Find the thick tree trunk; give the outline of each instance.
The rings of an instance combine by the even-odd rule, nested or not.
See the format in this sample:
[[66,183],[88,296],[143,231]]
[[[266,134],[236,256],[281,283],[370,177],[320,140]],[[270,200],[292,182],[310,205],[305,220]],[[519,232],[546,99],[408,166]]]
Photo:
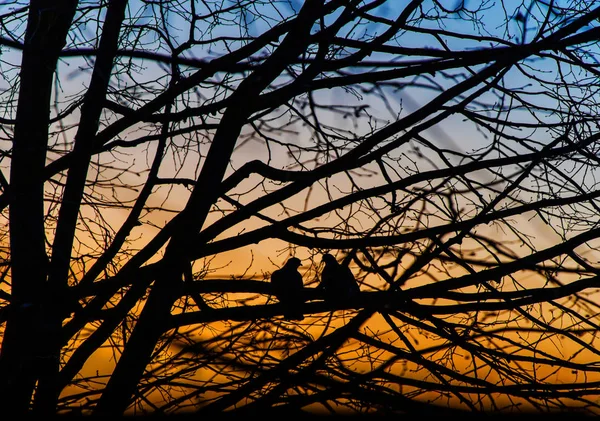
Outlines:
[[[52,336],[44,344],[47,348],[45,355],[51,355],[53,361],[59,361],[62,344],[58,340],[63,321],[74,304],[69,301],[68,282],[71,253],[76,232],[77,221],[92,153],[94,137],[97,131],[117,50],[120,31],[125,14],[126,0],[114,0],[109,3],[105,20],[102,29],[102,34],[89,87],[86,92],[81,111],[80,123],[76,134],[73,152],[75,156],[69,169],[60,208],[56,232],[52,249],[52,257],[48,277],[48,288],[53,292],[55,299],[51,308],[45,316],[52,327]],[[34,402],[34,410],[43,413],[54,413],[60,392],[59,365],[55,364],[41,372]]]
[[46,310],[53,307],[51,292],[47,291],[46,279],[48,267],[45,246],[44,213],[44,173],[47,147],[50,105],[54,74],[59,53],[65,44],[66,36],[74,14],[77,2],[73,0],[32,0],[30,6],[20,74],[20,86],[12,154],[10,181],[10,228],[12,310],[8,318],[3,340],[0,361],[0,403],[3,413],[21,414],[28,410],[39,373],[51,370],[59,363],[56,357],[48,352],[53,327],[45,317]]
[[323,0],[308,0],[304,5],[298,16],[296,23],[277,49],[261,67],[254,72],[243,82],[232,96],[231,105],[227,110],[213,139],[212,144],[194,189],[173,236],[167,248],[161,269],[157,274],[155,283],[134,330],[96,408],[96,414],[120,415],[127,409],[159,338],[164,332],[174,302],[179,296],[184,268],[189,264],[188,252],[195,235],[201,228],[213,203],[218,199],[219,191],[215,187],[221,183],[240,132],[252,110],[251,102],[276,78],[289,62],[301,54],[309,40],[310,31],[323,6]]

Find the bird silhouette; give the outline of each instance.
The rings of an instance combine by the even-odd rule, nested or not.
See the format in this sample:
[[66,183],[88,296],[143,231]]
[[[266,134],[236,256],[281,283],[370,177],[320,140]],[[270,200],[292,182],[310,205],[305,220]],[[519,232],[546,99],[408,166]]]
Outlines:
[[285,308],[284,313],[284,317],[289,320],[303,320],[304,318],[301,307],[304,302],[303,291],[303,281],[302,276],[297,270],[301,265],[300,259],[292,256],[285,264],[282,268],[274,271],[271,275],[271,283],[274,288],[276,297]]
[[347,267],[339,264],[333,255],[327,253],[322,256],[322,261],[325,265],[321,274],[321,281],[318,287],[323,290],[325,299],[327,301],[339,303],[356,296],[360,291],[358,284],[351,270]]

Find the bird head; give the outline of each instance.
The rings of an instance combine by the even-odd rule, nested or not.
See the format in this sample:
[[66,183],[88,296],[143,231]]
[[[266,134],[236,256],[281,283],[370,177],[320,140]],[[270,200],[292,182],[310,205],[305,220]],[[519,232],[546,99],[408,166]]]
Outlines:
[[327,264],[332,263],[337,263],[337,261],[333,255],[329,253],[327,253],[322,256],[322,262]]
[[289,267],[297,268],[301,266],[301,261],[299,258],[293,257],[287,261],[286,265],[291,266]]

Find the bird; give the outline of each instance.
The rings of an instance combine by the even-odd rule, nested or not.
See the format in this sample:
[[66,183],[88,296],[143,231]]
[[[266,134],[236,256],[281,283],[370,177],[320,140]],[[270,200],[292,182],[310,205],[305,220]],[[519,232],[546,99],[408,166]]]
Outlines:
[[323,289],[325,300],[330,302],[339,303],[356,296],[360,291],[358,284],[351,270],[347,267],[339,264],[333,255],[327,253],[322,256],[322,261],[325,265],[321,274],[321,281],[318,288]]
[[282,268],[275,270],[271,275],[270,281],[274,288],[275,294],[279,301],[285,308],[284,313],[284,317],[289,320],[303,320],[304,318],[301,307],[304,302],[303,291],[304,286],[302,276],[297,270],[301,265],[301,260],[295,257],[291,257]]

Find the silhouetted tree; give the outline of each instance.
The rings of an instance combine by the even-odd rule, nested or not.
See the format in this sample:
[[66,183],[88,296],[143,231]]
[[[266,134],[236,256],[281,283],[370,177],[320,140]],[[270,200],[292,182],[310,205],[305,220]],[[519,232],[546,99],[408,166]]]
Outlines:
[[[598,413],[599,241],[599,6],[590,0],[525,0],[518,2],[435,0],[202,0],[126,1],[33,0],[0,4],[0,206],[2,210],[0,298],[0,407],[12,414],[91,413],[109,415],[197,411],[199,415],[260,410],[395,413],[449,408],[494,412],[579,410]],[[293,255],[303,260],[303,320],[287,320],[268,278]],[[331,303],[318,288],[323,252],[350,269],[361,288],[356,299]]]

